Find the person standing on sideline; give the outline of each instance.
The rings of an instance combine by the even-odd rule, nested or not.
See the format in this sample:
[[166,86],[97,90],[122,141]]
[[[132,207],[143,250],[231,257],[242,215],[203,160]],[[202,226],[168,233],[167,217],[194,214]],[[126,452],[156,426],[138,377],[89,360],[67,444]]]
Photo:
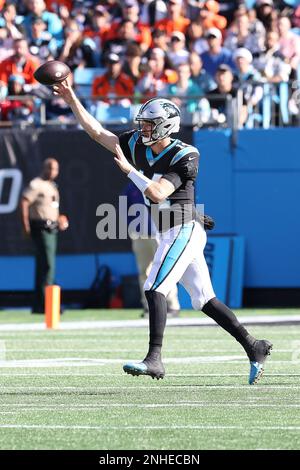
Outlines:
[[55,262],[57,243],[57,234],[58,230],[65,231],[68,227],[68,221],[65,215],[59,215],[59,193],[54,181],[57,177],[59,173],[59,163],[53,158],[47,158],[43,164],[42,174],[32,180],[23,192],[20,205],[23,229],[25,234],[31,237],[35,250],[35,289],[32,313],[44,313],[44,292],[45,286],[54,284],[55,270]]
[[[170,135],[180,130],[180,110],[173,102],[162,98],[152,98],[142,105],[135,119],[139,126],[139,130],[134,129],[118,136],[106,129],[94,118],[90,115],[77,98],[68,81],[66,80],[53,86],[54,93],[63,97],[84,129],[93,139],[112,152],[117,165],[145,196],[151,210],[155,211],[159,221],[158,229],[161,233],[161,239],[154,257],[151,270],[144,286],[149,309],[149,349],[144,359],[140,362],[129,362],[122,367],[125,372],[132,375],[147,375],[158,379],[164,377],[165,371],[161,357],[161,353],[167,314],[166,296],[176,283],[180,281],[189,293],[195,310],[203,311],[238,341],[245,351],[250,362],[249,384],[254,384],[262,376],[264,363],[273,345],[267,340],[258,340],[250,334],[227,306],[217,299],[213,289],[203,252],[206,242],[205,224],[200,223],[196,210],[194,198],[195,194],[195,181],[198,173],[199,157],[198,149],[177,139],[172,139]],[[169,222],[166,228],[167,218]]]

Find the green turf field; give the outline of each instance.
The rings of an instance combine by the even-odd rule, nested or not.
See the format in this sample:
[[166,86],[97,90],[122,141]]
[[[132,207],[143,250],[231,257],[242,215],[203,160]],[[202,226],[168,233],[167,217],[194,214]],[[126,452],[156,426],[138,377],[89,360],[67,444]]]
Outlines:
[[[194,449],[300,449],[300,326],[248,327],[252,334],[269,339],[275,344],[272,356],[267,362],[265,376],[256,386],[247,386],[248,362],[237,342],[217,327],[168,327],[166,333],[164,356],[167,375],[164,380],[157,381],[147,377],[132,377],[123,373],[122,364],[129,359],[142,359],[147,347],[147,328],[123,328],[50,331],[5,331],[0,329],[0,449],[163,449]],[[19,312],[0,312],[0,324],[31,321],[42,322],[42,317],[29,315]],[[61,320],[100,319],[99,313],[67,312]],[[138,312],[117,312],[114,317],[137,318]]]

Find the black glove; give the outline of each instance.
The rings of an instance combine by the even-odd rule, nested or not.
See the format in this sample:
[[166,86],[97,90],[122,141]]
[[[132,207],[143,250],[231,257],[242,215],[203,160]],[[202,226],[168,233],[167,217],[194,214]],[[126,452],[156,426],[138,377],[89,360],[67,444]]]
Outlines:
[[210,230],[214,229],[215,225],[215,223],[213,219],[209,216],[204,214],[203,216],[202,214],[198,217],[200,217],[200,223],[203,225],[205,230]]

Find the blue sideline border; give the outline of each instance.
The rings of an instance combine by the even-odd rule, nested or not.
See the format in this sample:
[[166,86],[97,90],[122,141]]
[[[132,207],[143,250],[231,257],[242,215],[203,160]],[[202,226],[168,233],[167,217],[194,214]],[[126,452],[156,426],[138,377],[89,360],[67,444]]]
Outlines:
[[[244,274],[244,239],[240,237],[227,237],[209,237],[205,250],[205,254],[216,294],[223,301],[236,308],[241,306]],[[134,255],[129,252],[127,253],[87,254],[75,255],[57,255],[56,283],[66,290],[87,290],[91,285],[96,274],[97,262],[101,265],[107,265],[112,273],[112,283],[117,286],[121,281],[122,276],[138,275]],[[0,291],[32,291],[34,286],[34,258],[30,256],[0,256]],[[183,288],[179,285],[179,298],[182,308],[192,308],[189,296]]]

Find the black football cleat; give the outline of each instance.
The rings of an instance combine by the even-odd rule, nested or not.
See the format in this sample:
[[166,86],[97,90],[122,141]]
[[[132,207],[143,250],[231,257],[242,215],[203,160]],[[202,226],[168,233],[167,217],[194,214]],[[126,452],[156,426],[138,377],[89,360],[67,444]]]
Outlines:
[[263,374],[264,370],[263,366],[267,358],[271,353],[273,347],[272,343],[266,340],[256,340],[251,347],[248,353],[248,356],[250,361],[250,365],[249,384],[252,385],[256,384]]
[[144,375],[150,375],[153,379],[156,378],[157,380],[162,379],[165,375],[165,370],[163,365],[161,361],[157,359],[152,361],[148,359],[143,360],[145,361],[140,362],[126,363],[123,367],[124,372],[131,375],[135,376]]

